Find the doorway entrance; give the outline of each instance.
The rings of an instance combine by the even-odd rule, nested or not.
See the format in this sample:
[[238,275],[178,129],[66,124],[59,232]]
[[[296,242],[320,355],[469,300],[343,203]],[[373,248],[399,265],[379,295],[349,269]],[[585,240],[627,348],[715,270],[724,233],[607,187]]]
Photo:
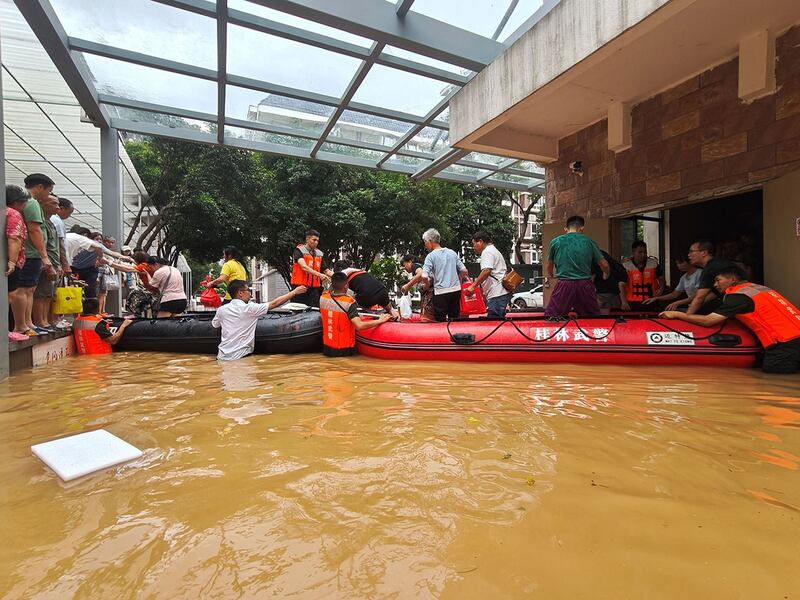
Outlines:
[[671,258],[687,253],[690,244],[699,239],[710,239],[716,246],[716,256],[738,262],[743,266],[751,281],[763,283],[764,270],[763,261],[763,196],[762,189],[750,192],[697,203],[669,210],[669,237]]
[[631,247],[634,241],[639,240],[644,241],[647,245],[648,255],[657,258],[660,264],[665,255],[663,211],[655,211],[623,218],[619,221],[618,238],[618,259],[630,257],[631,253]]

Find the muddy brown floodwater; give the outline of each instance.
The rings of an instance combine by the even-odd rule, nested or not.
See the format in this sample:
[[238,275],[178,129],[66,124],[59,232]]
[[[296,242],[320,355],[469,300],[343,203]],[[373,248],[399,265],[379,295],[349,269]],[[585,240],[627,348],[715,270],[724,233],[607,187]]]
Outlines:
[[[4,598],[521,598],[797,598],[800,587],[800,377],[766,376],[757,371],[702,368],[503,365],[380,361],[363,358],[327,360],[318,355],[253,357],[226,365],[205,356],[128,353],[59,363],[57,367],[18,374],[0,386],[0,511],[0,595]],[[102,426],[145,451],[142,459],[64,485],[29,452],[32,444]]]

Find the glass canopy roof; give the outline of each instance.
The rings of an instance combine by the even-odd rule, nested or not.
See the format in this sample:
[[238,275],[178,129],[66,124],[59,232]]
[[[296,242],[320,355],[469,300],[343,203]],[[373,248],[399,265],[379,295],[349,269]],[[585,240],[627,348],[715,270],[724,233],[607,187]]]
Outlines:
[[[0,0],[0,38],[2,42],[2,82],[5,176],[7,184],[22,185],[27,174],[39,172],[48,173],[56,182],[55,193],[73,200],[75,211],[66,225],[79,224],[93,230],[102,230],[100,137],[92,124],[81,120],[81,107],[20,14],[8,0]],[[147,191],[124,148],[120,145],[120,161],[122,176],[123,219],[127,230],[144,227],[156,210],[148,206],[138,223],[136,217],[142,203],[147,203]]]
[[448,180],[518,190],[541,190],[544,172],[531,162],[455,149],[448,144],[448,102],[459,89],[560,1],[552,0],[14,0],[95,124],[137,133],[164,136],[401,172],[418,179],[433,176]]

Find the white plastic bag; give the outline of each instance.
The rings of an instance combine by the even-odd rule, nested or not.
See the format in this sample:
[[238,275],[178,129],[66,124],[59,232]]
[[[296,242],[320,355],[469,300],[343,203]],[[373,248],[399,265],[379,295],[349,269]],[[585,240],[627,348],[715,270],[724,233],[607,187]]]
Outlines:
[[401,297],[398,302],[398,307],[401,318],[406,319],[410,318],[412,315],[412,303],[410,295],[406,294]]

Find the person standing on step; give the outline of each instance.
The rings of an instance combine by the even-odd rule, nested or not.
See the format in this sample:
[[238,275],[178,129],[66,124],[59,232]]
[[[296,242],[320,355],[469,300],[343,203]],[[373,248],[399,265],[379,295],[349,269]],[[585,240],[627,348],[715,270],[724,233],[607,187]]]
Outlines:
[[318,231],[312,229],[307,231],[305,235],[305,243],[297,246],[293,253],[293,265],[290,282],[293,287],[302,286],[308,290],[304,293],[296,297],[294,301],[303,303],[309,306],[318,307],[324,283],[328,282],[333,273],[325,262],[323,253],[318,249],[320,235]]
[[546,317],[564,317],[574,310],[578,315],[593,316],[600,314],[598,299],[592,277],[592,264],[597,263],[601,270],[603,280],[610,276],[610,266],[595,242],[584,234],[585,220],[581,217],[576,215],[568,218],[565,227],[565,233],[553,239],[550,243],[546,269],[547,276],[545,281],[558,279],[545,311]]

